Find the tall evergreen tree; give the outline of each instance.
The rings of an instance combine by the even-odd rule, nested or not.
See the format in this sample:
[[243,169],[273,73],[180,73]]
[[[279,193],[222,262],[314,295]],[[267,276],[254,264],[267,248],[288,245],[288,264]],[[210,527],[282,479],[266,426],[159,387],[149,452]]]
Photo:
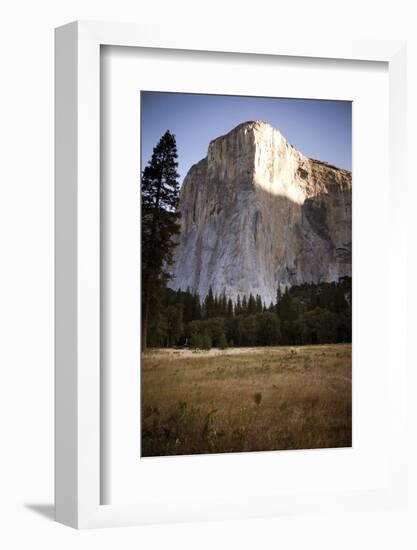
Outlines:
[[209,318],[214,316],[215,314],[215,298],[211,287],[209,287],[208,293],[205,299],[204,304],[204,310],[205,318]]
[[195,291],[193,295],[194,302],[193,311],[193,319],[198,320],[200,320],[202,316],[202,311],[199,294]]
[[234,312],[236,317],[242,313],[241,302],[240,295],[238,294],[236,303],[235,307],[235,311]]
[[170,276],[167,268],[173,263],[173,253],[176,243],[174,238],[180,231],[178,206],[179,192],[177,150],[175,136],[167,130],[153,151],[152,158],[142,173],[141,186],[141,198],[142,254],[142,349],[146,350],[151,311],[153,316],[157,314],[160,303],[159,296]]
[[252,293],[250,293],[247,306],[247,313],[250,315],[254,314],[257,312],[257,308],[256,301]]
[[257,313],[261,313],[263,310],[263,305],[261,296],[258,293],[256,296],[256,311]]
[[282,296],[282,294],[280,286],[278,285],[276,297],[276,315],[277,313],[278,317],[281,317],[280,312],[280,304]]
[[242,314],[246,315],[247,313],[247,299],[246,295],[244,295],[242,301],[241,310]]
[[228,302],[227,303],[227,318],[229,318],[229,319],[233,317],[234,312],[232,299],[229,298]]
[[214,297],[213,310],[211,314],[210,315],[211,317],[215,317],[219,315],[219,298],[217,294],[215,294]]
[[220,313],[222,317],[226,317],[227,315],[227,299],[225,291],[225,289],[222,294],[221,301],[221,311]]

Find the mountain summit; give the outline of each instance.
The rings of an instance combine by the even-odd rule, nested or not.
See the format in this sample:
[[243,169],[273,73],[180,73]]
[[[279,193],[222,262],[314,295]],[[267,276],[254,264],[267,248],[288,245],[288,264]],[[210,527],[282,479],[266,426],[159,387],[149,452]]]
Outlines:
[[190,168],[180,192],[181,227],[180,243],[176,250],[170,287],[195,290],[204,298],[210,286],[215,294],[224,293],[234,300],[240,295],[259,294],[266,303],[275,302],[277,288],[296,284],[337,281],[340,276],[351,276],[351,172],[305,156],[293,147],[278,130],[262,120],[242,123],[225,135],[211,141],[205,158]]

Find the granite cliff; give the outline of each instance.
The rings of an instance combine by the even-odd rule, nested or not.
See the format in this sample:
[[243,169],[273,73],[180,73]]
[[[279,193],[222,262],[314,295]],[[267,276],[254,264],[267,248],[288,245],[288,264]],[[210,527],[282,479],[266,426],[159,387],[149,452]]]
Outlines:
[[170,287],[197,290],[204,299],[210,286],[217,295],[225,291],[227,296],[235,300],[238,294],[259,294],[267,304],[275,300],[277,288],[307,282],[337,281],[340,276],[351,276],[351,172],[305,156],[288,143],[282,134],[265,121],[250,121],[239,125],[227,134],[210,142],[207,156],[189,169],[180,192],[181,228],[180,242],[176,250]]

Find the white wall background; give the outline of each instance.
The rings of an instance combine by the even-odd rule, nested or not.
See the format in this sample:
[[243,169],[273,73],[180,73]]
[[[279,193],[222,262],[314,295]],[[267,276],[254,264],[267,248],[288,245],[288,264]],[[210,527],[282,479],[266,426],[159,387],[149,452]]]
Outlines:
[[[408,118],[409,156],[409,197],[410,235],[417,235],[414,208],[417,196],[414,161],[417,142],[413,129],[416,122],[417,74],[417,37],[413,2],[376,0],[347,1],[305,0],[284,3],[279,0],[187,2],[183,0],[144,2],[136,0],[11,0],[1,8],[0,119],[0,183],[2,194],[0,202],[0,547],[7,549],[22,548],[141,548],[248,548],[281,547],[286,549],[305,548],[352,548],[407,549],[417,547],[416,510],[372,513],[364,515],[292,517],[240,522],[147,527],[81,532],[77,532],[52,522],[53,482],[53,28],[75,19],[107,20],[175,25],[182,34],[191,26],[208,23],[216,33],[216,23],[245,26],[248,33],[287,33],[335,36],[404,38],[409,40]],[[410,248],[410,284],[416,280],[415,246]],[[415,295],[410,294],[410,342],[414,341],[412,312],[416,309]],[[416,423],[410,426],[410,451],[415,452]],[[412,471],[412,503],[416,502],[416,476]],[[416,375],[410,371],[410,397],[416,387]],[[411,399],[412,418],[417,419],[416,407]]]

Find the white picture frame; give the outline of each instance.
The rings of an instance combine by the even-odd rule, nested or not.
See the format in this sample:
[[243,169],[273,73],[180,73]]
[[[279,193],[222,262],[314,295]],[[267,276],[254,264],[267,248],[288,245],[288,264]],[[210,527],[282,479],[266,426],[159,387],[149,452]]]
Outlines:
[[[57,521],[78,528],[128,525],[161,521],[248,516],[307,511],[339,506],[341,510],[351,506],[399,505],[405,498],[407,481],[404,472],[405,457],[403,425],[405,425],[406,361],[405,351],[399,353],[394,376],[390,373],[390,404],[395,407],[398,426],[397,451],[391,459],[389,480],[384,490],[363,491],[359,494],[312,494],[303,498],[293,494],[278,502],[265,499],[250,507],[238,507],[231,512],[219,506],[214,510],[210,504],[187,516],[171,504],[158,515],[158,508],[150,503],[146,510],[133,504],[101,505],[101,415],[106,413],[102,410],[100,396],[100,65],[100,47],[104,45],[262,55],[386,62],[389,70],[390,184],[394,191],[392,195],[393,231],[396,239],[403,244],[391,261],[404,266],[406,221],[402,215],[403,191],[405,187],[404,161],[405,147],[405,44],[401,42],[377,41],[344,41],[328,43],[324,41],[296,40],[292,43],[259,33],[249,35],[240,31],[213,34],[211,29],[197,28],[186,36],[168,28],[106,23],[75,22],[56,29],[56,193],[55,197],[56,297],[56,345],[55,376],[56,490],[55,501]],[[390,303],[390,314],[404,318],[405,297],[400,294],[399,300]]]

